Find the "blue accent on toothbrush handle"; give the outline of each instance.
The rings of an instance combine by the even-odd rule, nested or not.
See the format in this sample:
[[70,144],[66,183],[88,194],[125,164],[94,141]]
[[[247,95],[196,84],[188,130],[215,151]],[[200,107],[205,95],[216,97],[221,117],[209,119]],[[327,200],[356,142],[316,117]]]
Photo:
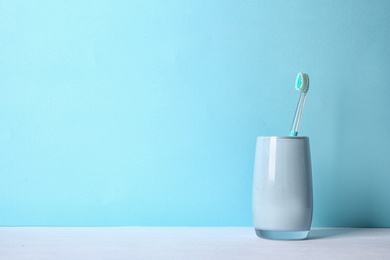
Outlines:
[[291,130],[290,134],[288,135],[291,136],[297,136],[298,134],[298,132],[294,130]]

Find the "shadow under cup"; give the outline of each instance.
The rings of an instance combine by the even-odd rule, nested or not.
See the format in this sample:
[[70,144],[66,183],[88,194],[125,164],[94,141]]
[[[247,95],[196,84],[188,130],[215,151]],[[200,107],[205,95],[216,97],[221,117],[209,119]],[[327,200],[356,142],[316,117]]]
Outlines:
[[252,202],[253,217],[256,234],[260,237],[271,239],[288,239],[290,240],[307,238],[311,227],[313,203],[312,194],[312,182],[311,161],[309,139],[308,137],[273,136],[257,138],[254,170]]

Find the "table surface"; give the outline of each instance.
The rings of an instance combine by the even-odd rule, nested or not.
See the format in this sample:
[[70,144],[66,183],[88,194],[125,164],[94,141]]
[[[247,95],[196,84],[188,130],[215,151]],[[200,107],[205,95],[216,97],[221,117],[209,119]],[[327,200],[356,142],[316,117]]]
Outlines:
[[293,241],[282,241],[262,239],[256,236],[253,228],[247,227],[0,227],[0,259],[4,260],[11,259],[127,259],[245,259],[376,259],[390,259],[390,229],[384,228],[373,229],[357,228],[313,228],[307,240]]

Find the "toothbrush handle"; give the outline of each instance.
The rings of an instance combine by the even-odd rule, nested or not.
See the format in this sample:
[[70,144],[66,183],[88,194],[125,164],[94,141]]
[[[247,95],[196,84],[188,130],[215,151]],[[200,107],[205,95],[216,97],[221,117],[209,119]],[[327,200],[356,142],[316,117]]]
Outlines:
[[306,93],[301,93],[297,106],[291,129],[289,136],[297,136],[300,125],[300,123],[304,106],[305,99],[306,97]]

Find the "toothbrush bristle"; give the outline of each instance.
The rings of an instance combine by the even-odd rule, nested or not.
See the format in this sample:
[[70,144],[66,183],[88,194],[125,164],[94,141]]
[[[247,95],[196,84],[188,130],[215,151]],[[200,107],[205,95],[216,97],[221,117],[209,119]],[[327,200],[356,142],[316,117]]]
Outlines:
[[304,73],[298,73],[296,80],[296,82],[295,86],[296,90],[297,90],[302,93],[307,93],[307,92],[309,88],[309,78],[308,74]]

